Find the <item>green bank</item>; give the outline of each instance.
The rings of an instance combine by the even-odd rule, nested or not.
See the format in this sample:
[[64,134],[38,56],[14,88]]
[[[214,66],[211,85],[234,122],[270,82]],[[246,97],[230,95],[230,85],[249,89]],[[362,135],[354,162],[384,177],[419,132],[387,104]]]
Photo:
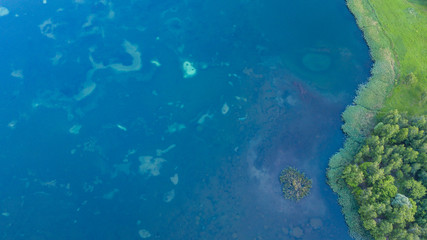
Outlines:
[[[372,239],[372,228],[364,226],[359,213],[360,207],[354,196],[354,192],[345,181],[343,177],[343,172],[346,167],[355,162],[355,157],[361,150],[367,137],[371,136],[374,126],[381,121],[388,112],[395,109],[402,113],[407,113],[409,119],[415,119],[427,113],[427,1],[423,0],[347,0],[348,7],[354,15],[358,25],[362,31],[369,47],[374,64],[372,68],[372,75],[367,84],[360,87],[353,105],[349,106],[343,114],[344,125],[342,130],[346,133],[347,138],[343,148],[330,159],[328,174],[329,183],[332,188],[339,196],[340,203],[352,236],[356,239]],[[379,226],[381,218],[375,219]],[[399,181],[395,181],[395,185],[399,186]],[[375,239],[382,239],[379,235]]]

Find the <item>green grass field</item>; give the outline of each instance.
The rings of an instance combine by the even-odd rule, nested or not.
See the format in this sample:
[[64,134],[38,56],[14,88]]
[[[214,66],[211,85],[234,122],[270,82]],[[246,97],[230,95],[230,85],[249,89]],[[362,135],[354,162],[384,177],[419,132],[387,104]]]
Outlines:
[[[384,31],[391,44],[391,49],[395,57],[396,77],[397,86],[393,90],[386,100],[383,113],[391,109],[397,109],[401,111],[406,111],[414,115],[427,113],[427,0],[412,1],[404,0],[369,0],[381,27]],[[408,83],[409,73],[413,73],[418,81]]]

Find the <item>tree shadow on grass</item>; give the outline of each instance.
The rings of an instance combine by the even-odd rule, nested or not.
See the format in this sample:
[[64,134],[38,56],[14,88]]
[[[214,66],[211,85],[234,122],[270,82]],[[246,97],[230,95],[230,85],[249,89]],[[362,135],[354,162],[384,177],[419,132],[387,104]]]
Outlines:
[[415,4],[417,4],[423,6],[423,7],[427,7],[427,0],[408,0],[408,2]]

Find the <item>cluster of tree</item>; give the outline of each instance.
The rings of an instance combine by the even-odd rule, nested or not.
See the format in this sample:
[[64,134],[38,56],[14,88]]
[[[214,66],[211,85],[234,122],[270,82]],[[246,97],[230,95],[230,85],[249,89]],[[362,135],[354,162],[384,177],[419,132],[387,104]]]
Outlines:
[[376,239],[394,239],[398,240],[405,239],[427,239],[427,198],[426,194],[427,178],[427,116],[409,118],[403,114],[399,114],[397,110],[389,112],[376,126],[371,136],[367,138],[365,143],[355,157],[353,162],[344,169],[342,176],[351,189],[359,205],[359,213],[364,226],[372,235]]
[[282,188],[283,196],[287,199],[298,201],[308,195],[312,186],[311,180],[306,177],[303,172],[299,172],[297,169],[290,167],[282,170],[279,178]]

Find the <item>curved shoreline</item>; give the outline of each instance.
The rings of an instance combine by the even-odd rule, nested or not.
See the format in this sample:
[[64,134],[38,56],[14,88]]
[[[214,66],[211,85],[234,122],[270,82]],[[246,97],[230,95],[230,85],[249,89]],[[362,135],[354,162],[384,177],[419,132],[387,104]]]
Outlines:
[[353,160],[353,156],[357,153],[367,135],[376,123],[376,116],[384,105],[385,100],[395,85],[395,81],[397,74],[397,69],[395,63],[396,57],[392,50],[391,41],[383,30],[378,20],[374,10],[368,0],[347,0],[347,6],[355,18],[358,26],[362,31],[369,48],[370,54],[374,63],[371,70],[371,76],[366,84],[360,85],[352,105],[348,106],[342,115],[344,123],[342,129],[346,135],[346,139],[343,148],[330,159],[327,173],[328,183],[333,190],[338,194],[338,200],[347,223],[349,227],[350,235],[355,239],[372,239],[372,237],[363,227],[358,211],[358,205],[347,185],[341,177],[342,172],[345,166]]

